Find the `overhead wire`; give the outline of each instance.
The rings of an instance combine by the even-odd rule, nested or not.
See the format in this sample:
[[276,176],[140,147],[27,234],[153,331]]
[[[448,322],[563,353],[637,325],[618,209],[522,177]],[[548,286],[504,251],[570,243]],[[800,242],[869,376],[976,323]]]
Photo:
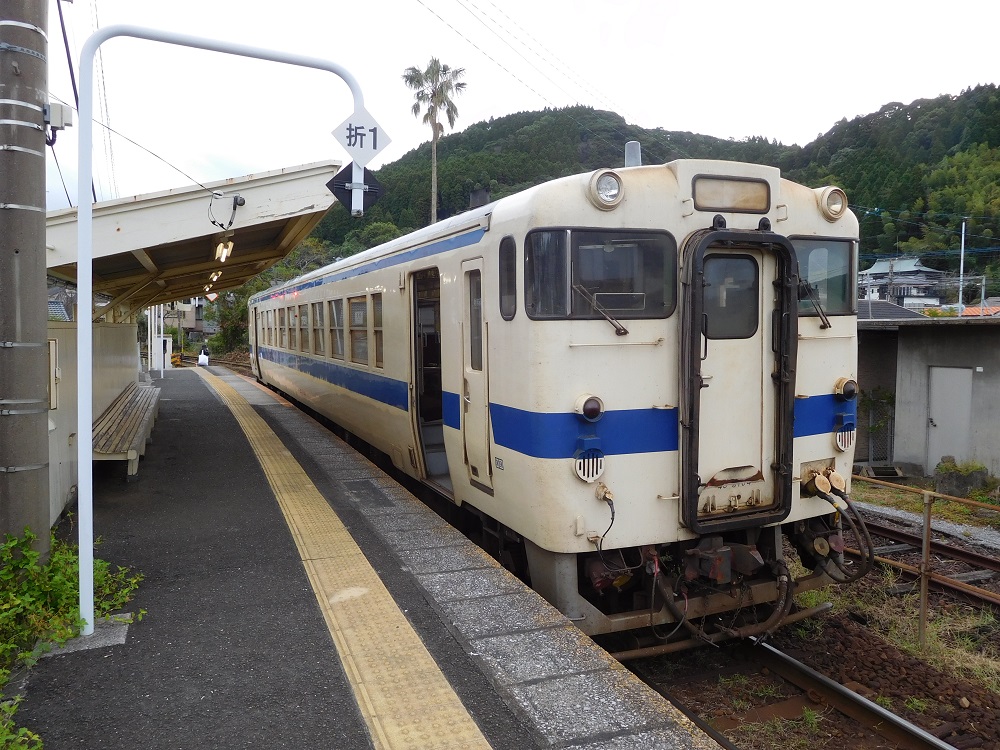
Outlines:
[[[423,7],[454,33],[503,71],[548,105],[555,108],[559,106],[533,87],[502,63],[497,60],[474,41],[444,18],[423,0],[415,0]],[[622,144],[615,144],[574,117],[574,122],[600,142],[612,148],[620,148]],[[691,156],[684,149],[669,141],[669,135],[667,141],[661,140],[654,137],[654,142],[661,146],[672,149],[682,156]],[[611,122],[600,117],[599,110],[594,110],[595,114],[602,123],[611,127],[618,127],[617,123]],[[456,0],[466,11],[475,16],[460,0]],[[477,18],[477,20],[489,29],[489,25]],[[498,36],[509,47],[513,50],[510,44]],[[532,68],[539,72],[537,68],[532,64]],[[560,87],[563,93],[569,93]],[[523,55],[516,53],[523,58]]]

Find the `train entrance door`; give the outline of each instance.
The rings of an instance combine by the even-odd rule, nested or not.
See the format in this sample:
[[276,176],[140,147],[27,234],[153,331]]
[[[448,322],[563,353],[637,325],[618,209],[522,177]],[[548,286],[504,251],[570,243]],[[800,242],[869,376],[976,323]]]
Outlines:
[[685,370],[683,462],[685,524],[702,534],[784,518],[790,508],[792,424],[796,306],[795,264],[785,240],[785,252],[775,252],[772,245],[711,241],[711,232],[691,259],[696,270],[691,271],[685,325]]
[[464,296],[463,331],[463,372],[461,418],[466,466],[471,483],[479,488],[492,493],[492,470],[490,446],[490,431],[487,365],[487,328],[483,317],[482,300],[482,280],[483,258],[462,262]]
[[449,494],[452,490],[443,435],[443,398],[441,368],[441,335],[440,278],[437,268],[415,272],[411,277],[411,287],[413,294],[414,387],[414,410],[418,443],[425,477],[431,482],[445,489]]

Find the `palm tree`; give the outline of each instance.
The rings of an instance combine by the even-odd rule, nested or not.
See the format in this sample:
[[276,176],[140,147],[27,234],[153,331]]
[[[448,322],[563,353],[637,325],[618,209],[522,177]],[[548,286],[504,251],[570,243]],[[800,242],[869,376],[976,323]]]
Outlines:
[[451,97],[464,91],[466,84],[458,80],[464,75],[464,68],[453,69],[446,65],[442,65],[437,58],[432,57],[426,69],[422,71],[415,67],[408,68],[402,76],[406,85],[415,91],[415,102],[412,108],[413,116],[419,116],[424,108],[423,122],[429,124],[432,130],[431,153],[432,157],[431,172],[431,224],[437,221],[437,142],[445,128],[439,118],[444,114],[450,127],[454,127],[458,111]]

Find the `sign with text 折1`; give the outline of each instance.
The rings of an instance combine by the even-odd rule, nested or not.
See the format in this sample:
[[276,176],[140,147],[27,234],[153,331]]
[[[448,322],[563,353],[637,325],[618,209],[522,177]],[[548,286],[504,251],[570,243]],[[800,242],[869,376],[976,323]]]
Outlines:
[[389,138],[371,115],[362,107],[353,114],[332,132],[334,136],[350,155],[355,163],[364,167],[391,142]]

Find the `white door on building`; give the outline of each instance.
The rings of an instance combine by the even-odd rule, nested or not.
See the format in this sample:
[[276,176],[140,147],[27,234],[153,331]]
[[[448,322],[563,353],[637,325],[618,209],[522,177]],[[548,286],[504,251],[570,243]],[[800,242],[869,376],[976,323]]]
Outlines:
[[954,456],[958,463],[971,459],[971,440],[970,435],[973,370],[969,368],[941,367],[929,367],[928,427],[926,472],[931,474],[944,455]]

